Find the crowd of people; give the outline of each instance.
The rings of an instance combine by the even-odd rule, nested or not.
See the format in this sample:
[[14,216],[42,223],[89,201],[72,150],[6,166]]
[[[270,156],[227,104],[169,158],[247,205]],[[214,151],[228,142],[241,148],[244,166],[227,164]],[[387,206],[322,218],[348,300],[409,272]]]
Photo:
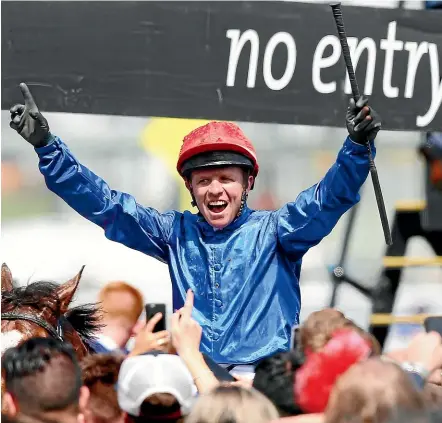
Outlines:
[[411,341],[407,348],[383,354],[379,344],[373,336],[356,325],[337,309],[328,308],[312,313],[295,331],[292,350],[274,354],[259,361],[255,366],[253,378],[234,374],[235,381],[221,380],[215,364],[206,360],[200,350],[202,328],[193,317],[193,293],[189,290],[184,306],[170,317],[169,331],[155,332],[155,325],[162,316],[156,315],[148,321],[142,315],[144,302],[140,292],[125,281],[108,283],[99,294],[103,324],[91,347],[91,353],[79,360],[70,344],[51,338],[32,337],[20,345],[7,349],[2,358],[2,371],[5,383],[2,420],[12,423],[125,423],[181,422],[194,423],[261,423],[276,421],[290,423],[397,423],[433,423],[442,421],[442,338],[437,332],[419,333]]

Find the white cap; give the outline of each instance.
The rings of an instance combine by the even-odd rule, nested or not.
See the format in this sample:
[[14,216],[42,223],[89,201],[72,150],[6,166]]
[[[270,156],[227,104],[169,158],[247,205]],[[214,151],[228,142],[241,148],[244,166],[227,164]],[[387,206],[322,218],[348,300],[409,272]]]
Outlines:
[[118,396],[118,402],[121,409],[133,416],[139,416],[141,404],[151,395],[162,393],[167,393],[173,395],[177,400],[180,405],[182,416],[187,415],[192,407],[196,391],[191,374],[179,356],[161,353],[152,353],[126,358],[123,362],[119,371],[117,392]]

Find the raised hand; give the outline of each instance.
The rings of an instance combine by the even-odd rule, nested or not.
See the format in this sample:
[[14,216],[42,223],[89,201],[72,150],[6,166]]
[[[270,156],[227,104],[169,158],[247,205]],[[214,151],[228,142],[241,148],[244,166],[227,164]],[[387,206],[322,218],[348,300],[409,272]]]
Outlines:
[[158,313],[154,315],[138,333],[135,338],[134,346],[132,350],[129,355],[130,356],[138,355],[147,352],[155,350],[159,351],[168,352],[170,347],[170,333],[166,330],[158,332],[154,332],[156,324],[160,321],[162,317],[162,313]]
[[195,354],[199,352],[199,350],[202,334],[202,328],[191,316],[193,308],[194,298],[193,292],[190,289],[187,293],[185,306],[173,314],[171,322],[172,343],[179,355],[188,354]]
[[381,119],[378,113],[372,108],[368,106],[368,98],[361,96],[356,103],[352,97],[350,100],[346,115],[346,124],[351,140],[359,144],[366,145],[367,140],[372,141],[376,138],[377,134],[381,128]]
[[29,89],[25,83],[21,83],[20,87],[24,100],[24,104],[17,104],[10,108],[11,118],[10,127],[16,131],[27,141],[36,148],[41,147],[47,144],[50,135],[48,122],[47,121],[40,112],[35,102]]

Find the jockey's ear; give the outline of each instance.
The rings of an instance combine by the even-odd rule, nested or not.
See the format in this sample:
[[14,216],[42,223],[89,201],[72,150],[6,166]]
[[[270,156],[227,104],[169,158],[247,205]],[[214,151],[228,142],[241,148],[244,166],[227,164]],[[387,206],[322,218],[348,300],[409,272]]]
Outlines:
[[60,305],[62,314],[64,314],[68,309],[70,302],[71,302],[76,291],[83,272],[85,266],[82,267],[78,274],[74,277],[57,288],[57,294],[60,301]]
[[11,272],[9,268],[5,263],[2,264],[1,273],[1,292],[8,292],[12,290],[13,288],[13,281]]

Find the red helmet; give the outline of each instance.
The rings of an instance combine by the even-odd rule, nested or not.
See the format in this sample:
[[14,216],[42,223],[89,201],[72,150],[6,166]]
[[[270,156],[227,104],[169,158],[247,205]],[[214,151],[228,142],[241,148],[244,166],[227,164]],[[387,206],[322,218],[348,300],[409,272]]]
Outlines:
[[226,166],[233,165],[243,167],[250,169],[252,176],[256,177],[259,170],[257,159],[256,152],[251,142],[237,125],[229,122],[211,122],[194,130],[185,137],[180,151],[177,166],[177,170],[181,176],[186,177],[193,170],[206,168],[216,166]]

